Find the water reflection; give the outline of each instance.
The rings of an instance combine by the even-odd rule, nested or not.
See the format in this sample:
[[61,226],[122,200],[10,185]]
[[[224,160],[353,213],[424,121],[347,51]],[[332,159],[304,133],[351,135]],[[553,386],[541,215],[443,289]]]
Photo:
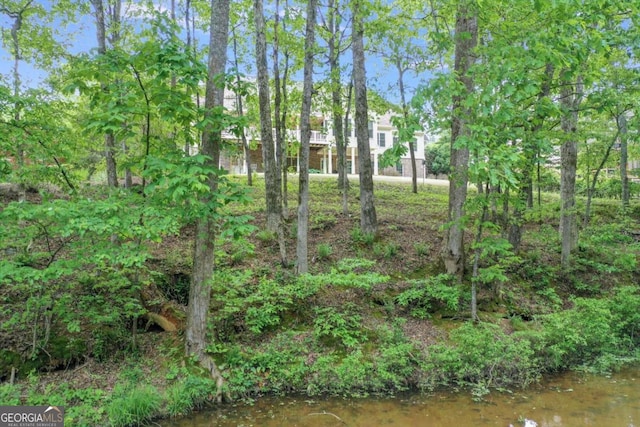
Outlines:
[[625,370],[609,378],[582,374],[568,374],[551,379],[532,389],[510,393],[491,393],[482,404],[474,402],[468,393],[437,393],[429,396],[412,394],[380,399],[343,399],[339,398],[311,399],[306,397],[280,398],[261,398],[253,405],[225,405],[210,411],[177,421],[162,421],[157,424],[166,427],[247,427],[251,426],[262,427],[332,427],[341,426],[358,427],[387,426],[400,427],[423,426],[485,426],[518,427],[523,425],[525,418],[536,421],[538,427],[573,427],[584,426],[629,427],[640,426],[640,378],[640,367]]

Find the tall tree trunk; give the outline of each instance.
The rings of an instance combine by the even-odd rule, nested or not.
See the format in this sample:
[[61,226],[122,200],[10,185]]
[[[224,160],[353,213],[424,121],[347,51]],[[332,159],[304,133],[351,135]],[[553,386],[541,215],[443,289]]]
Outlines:
[[[401,106],[405,123],[405,126],[408,125],[409,111],[406,100],[404,82],[404,70],[400,61],[400,59],[397,59],[396,66],[398,73],[398,79],[401,101]],[[412,173],[412,192],[417,195],[417,169],[414,143],[412,139],[411,141],[407,141],[409,148],[410,157]]]
[[372,167],[368,131],[368,113],[364,45],[364,32],[362,4],[362,0],[354,0],[352,4],[353,18],[352,45],[353,63],[353,73],[355,100],[355,126],[359,157],[360,199],[361,212],[360,219],[361,231],[366,234],[377,234],[377,217],[374,202],[374,192]]
[[579,76],[575,85],[565,82],[561,91],[561,104],[564,110],[561,120],[561,128],[566,137],[561,147],[561,188],[560,192],[561,204],[560,234],[561,238],[561,266],[565,269],[569,267],[571,253],[578,245],[578,235],[577,218],[575,202],[575,188],[577,164],[577,156],[578,146],[577,141],[578,109],[582,96],[582,78]]
[[[111,187],[117,187],[118,185],[117,175],[116,154],[116,143],[114,133],[110,131],[105,134],[105,157],[107,177],[107,184]],[[101,55],[106,55],[107,51],[107,29],[105,13],[105,8],[102,0],[91,0],[94,10],[94,14],[96,21],[98,52]]]
[[328,42],[329,52],[329,68],[331,85],[332,107],[333,133],[336,142],[338,178],[337,185],[338,189],[343,189],[345,185],[349,185],[346,168],[347,164],[347,147],[342,117],[343,112],[341,75],[340,64],[340,40],[339,35],[340,21],[338,11],[338,4],[339,0],[330,0],[327,7],[328,11],[327,25],[330,35]]
[[[280,13],[279,0],[275,0],[275,7],[273,33],[273,43],[272,41],[273,52],[274,94],[275,149],[276,157],[276,167],[278,174],[282,173],[285,164],[284,151],[284,137],[285,129],[282,125],[281,106],[282,106],[281,81],[279,66],[280,57],[279,56],[279,33]],[[287,212],[283,208],[282,212],[283,218],[287,218]],[[284,208],[285,203],[283,196],[282,200]],[[282,186],[284,180],[280,181]]]
[[466,93],[455,95],[453,99],[453,110],[451,136],[451,150],[448,218],[449,224],[445,238],[445,244],[442,255],[447,273],[462,277],[465,267],[464,234],[463,218],[465,214],[464,206],[466,201],[467,193],[469,153],[468,147],[456,145],[459,138],[469,136],[470,132],[468,121],[471,113],[464,105],[465,96],[473,91],[473,79],[468,73],[474,61],[473,51],[477,45],[478,33],[477,13],[471,0],[464,0],[459,3],[456,15],[455,42],[455,58],[454,69],[457,79],[464,87]]
[[475,241],[475,246],[472,273],[471,306],[471,319],[475,322],[479,321],[477,302],[477,288],[479,281],[479,263],[482,250],[480,243],[481,243],[482,239],[484,224],[487,220],[488,216],[488,207],[490,202],[489,198],[490,196],[488,184],[484,193],[484,197],[481,218],[478,225]]
[[[237,42],[237,36],[235,32],[235,28],[232,28],[233,43],[234,61],[237,91],[236,96],[236,113],[240,116],[244,116],[242,95],[240,90],[241,82],[239,71],[238,51]],[[247,185],[252,187],[252,174],[250,148],[247,139],[245,129],[241,128],[241,136],[247,173]]]
[[[283,216],[286,220],[288,217],[288,169],[287,165],[288,151],[287,128],[288,108],[288,93],[287,88],[288,82],[290,53],[289,55],[288,47],[284,52],[284,69],[281,81],[282,102],[281,109],[281,117],[280,124],[283,137],[282,143],[280,147],[281,153],[280,155],[283,160],[281,167],[282,181]],[[283,21],[283,32],[286,32],[286,21]]]
[[[13,84],[14,108],[13,115],[16,123],[21,122],[21,104],[19,101],[21,89],[21,78],[19,68],[21,58],[22,60],[19,34],[22,27],[25,12],[28,10],[33,0],[29,0],[17,10],[13,10],[3,5],[0,5],[0,11],[14,20],[10,31],[11,37],[11,47],[13,58]],[[16,147],[18,167],[22,168],[25,162],[24,145],[19,140]]]
[[[186,353],[197,358],[217,382],[218,388],[216,396],[217,400],[221,400],[223,379],[214,360],[206,354],[208,318],[215,258],[214,251],[215,236],[217,225],[214,217],[208,216],[197,220],[194,252],[193,271],[189,294],[189,303],[187,311],[187,323],[185,338]],[[209,49],[208,79],[206,84],[205,105],[205,115],[212,116],[215,109],[223,106],[224,96],[224,89],[215,84],[216,78],[224,74],[227,56],[228,33],[230,0],[212,0]],[[207,165],[218,169],[222,139],[221,130],[208,125],[203,131],[201,152],[209,157]],[[209,197],[215,197],[218,187],[217,176],[211,176],[208,183],[210,190]]]
[[284,244],[284,233],[282,219],[281,186],[281,177],[276,162],[272,125],[269,89],[269,79],[267,66],[265,24],[262,0],[254,0],[254,9],[256,32],[256,47],[257,77],[260,113],[262,149],[265,175],[266,209],[266,230],[277,233],[279,244],[281,261],[286,264],[286,250]]
[[[540,149],[537,143],[535,144],[529,140],[525,140],[523,147],[525,158],[520,177],[521,186],[518,196],[518,201],[515,206],[512,220],[509,225],[508,239],[514,251],[518,251],[521,242],[522,234],[522,218],[525,208],[533,208],[533,185],[534,167],[538,164],[538,182],[539,180]],[[547,63],[543,82],[538,97],[538,102],[549,96],[551,85],[555,70],[553,64]],[[537,134],[542,128],[546,117],[542,114],[538,114],[533,118],[529,131],[528,139],[535,139]]]
[[345,216],[349,215],[349,186],[350,188],[348,171],[346,169],[347,163],[346,159],[347,155],[346,151],[349,144],[350,133],[349,128],[350,128],[349,123],[351,112],[351,100],[353,93],[353,75],[349,81],[349,85],[347,88],[347,107],[344,113],[344,119],[342,128],[343,130],[343,142],[345,149],[345,170],[343,178],[344,180],[342,187],[342,214]]
[[[190,18],[191,8],[191,0],[185,0],[185,15],[186,49],[190,52],[192,49],[192,42]],[[190,131],[192,130],[188,127],[185,127],[184,131],[185,133],[184,150],[185,156],[190,156],[191,148],[193,140]]]
[[627,119],[624,111],[617,118],[617,125],[620,136],[620,175],[622,187],[622,192],[621,197],[623,209],[627,210],[629,208],[630,194],[628,174],[628,134]]
[[307,4],[307,14],[305,43],[304,68],[303,95],[300,120],[301,138],[299,184],[299,198],[297,232],[297,274],[304,274],[308,272],[308,228],[309,206],[309,158],[311,130],[310,120],[313,86],[313,65],[314,55],[315,33],[316,0],[309,0]]

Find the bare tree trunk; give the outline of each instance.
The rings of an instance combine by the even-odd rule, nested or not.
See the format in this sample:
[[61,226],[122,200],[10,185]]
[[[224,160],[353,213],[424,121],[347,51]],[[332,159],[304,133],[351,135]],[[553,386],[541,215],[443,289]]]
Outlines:
[[337,184],[338,189],[342,190],[345,184],[349,186],[346,167],[347,165],[347,147],[342,117],[343,112],[341,75],[340,64],[340,40],[339,33],[341,21],[338,10],[338,4],[339,0],[330,0],[327,6],[328,11],[327,28],[330,33],[328,44],[329,68],[330,73],[332,104],[333,136],[336,142],[338,179]]
[[[185,333],[185,345],[186,353],[197,358],[217,382],[218,387],[216,395],[217,400],[221,401],[223,379],[214,360],[206,354],[207,330],[211,292],[211,281],[213,277],[215,257],[214,246],[217,225],[214,218],[208,216],[197,221],[194,254],[193,271],[189,295],[189,303],[187,311],[187,327]],[[217,87],[215,83],[216,77],[224,74],[227,56],[228,32],[230,0],[212,0],[210,34],[208,76],[206,87],[205,104],[206,114],[210,116],[215,108],[223,106],[224,96],[224,88]],[[207,165],[218,169],[220,155],[220,149],[222,138],[221,131],[209,125],[202,134],[202,153],[208,156]],[[217,176],[211,176],[208,183],[210,188],[209,197],[215,197],[218,187]]]
[[310,123],[310,116],[312,104],[314,47],[315,43],[315,30],[316,0],[309,0],[307,4],[307,19],[306,24],[304,68],[303,96],[300,120],[301,138],[299,184],[299,199],[297,231],[297,274],[304,274],[308,272],[308,228],[309,206],[309,158],[311,130]]
[[265,24],[262,0],[254,0],[254,9],[256,32],[256,47],[257,77],[260,112],[262,151],[264,164],[266,201],[266,226],[267,230],[277,233],[280,249],[281,262],[286,263],[286,253],[282,220],[281,185],[281,176],[277,167],[273,136],[269,90],[269,79],[267,67]]
[[[396,62],[396,66],[398,73],[398,81],[401,99],[401,106],[403,113],[403,117],[405,121],[405,126],[408,125],[408,121],[409,115],[408,106],[406,102],[405,90],[404,85],[404,71],[399,58]],[[410,157],[412,173],[412,192],[417,195],[417,169],[415,151],[413,140],[410,141],[407,141],[409,148]]]
[[[19,35],[23,22],[25,12],[28,10],[33,0],[29,0],[17,10],[13,10],[3,5],[0,5],[0,11],[14,20],[11,29],[11,47],[13,58],[13,95],[15,100],[13,113],[15,122],[18,123],[21,121],[21,104],[18,100],[20,96],[21,82],[21,78],[19,70],[20,60],[22,59]],[[22,168],[25,162],[24,145],[19,140],[16,147],[18,167]],[[21,194],[21,200],[23,199]]]
[[[273,36],[273,59],[274,87],[275,91],[274,96],[274,111],[275,133],[275,142],[276,168],[280,175],[285,168],[284,147],[284,134],[285,129],[282,123],[281,108],[282,104],[281,81],[279,67],[279,31],[280,13],[279,0],[275,0],[275,6]],[[288,212],[283,208],[286,203],[282,197],[283,206],[282,211],[282,217],[286,219]],[[280,180],[282,186],[284,180]],[[283,193],[284,186],[281,191]]]
[[355,94],[355,125],[357,142],[358,146],[360,187],[360,202],[361,210],[360,223],[362,232],[366,234],[377,234],[377,217],[374,202],[374,192],[372,167],[368,131],[368,113],[364,45],[364,32],[362,4],[362,0],[355,0],[352,2],[353,18],[352,44],[353,62],[353,75]]
[[577,218],[575,202],[575,188],[577,164],[577,155],[578,147],[576,134],[578,123],[578,109],[582,96],[582,78],[579,76],[575,85],[565,82],[561,91],[561,103],[564,111],[561,121],[561,127],[566,138],[561,147],[561,215],[560,224],[561,248],[561,266],[565,269],[569,267],[571,253],[578,245],[578,235]]
[[[236,111],[239,117],[244,115],[241,91],[239,90],[241,83],[239,71],[238,51],[237,44],[237,36],[234,29],[232,29],[233,43],[234,61],[236,76],[236,84],[238,91],[236,94]],[[245,129],[241,128],[241,136],[247,173],[247,185],[252,187],[252,174],[250,148],[247,139]]]
[[628,174],[628,134],[627,119],[624,111],[617,118],[617,125],[620,136],[620,173],[622,188],[622,192],[621,196],[623,209],[627,210],[629,208],[630,194]]
[[[125,188],[131,189],[133,186],[133,181],[132,172],[131,170],[128,166],[125,170]],[[126,155],[127,157],[129,150],[126,141],[122,141],[122,151],[126,158]]]
[[[281,133],[283,137],[282,143],[280,148],[283,161],[281,169],[282,180],[283,218],[288,219],[288,170],[287,163],[288,143],[286,130],[287,126],[288,108],[288,93],[287,89],[289,70],[289,62],[290,56],[288,50],[285,48],[284,57],[284,69],[281,83],[282,89],[282,95],[281,118],[280,125],[282,129]],[[286,31],[285,21],[283,23],[283,31]]]
[[[116,143],[114,134],[110,131],[105,134],[105,157],[107,176],[107,184],[111,187],[118,187],[117,172],[117,168],[115,156],[116,150]],[[105,8],[102,0],[90,0],[94,8],[94,14],[96,21],[98,52],[101,55],[106,55],[107,51],[107,30],[105,12]],[[114,7],[114,10],[120,10],[119,7]],[[120,2],[117,0],[116,4]]]
[[[343,135],[343,142],[345,150],[345,169],[346,167],[346,149],[349,144],[350,132],[348,131],[349,127],[352,98],[353,86],[353,79],[350,79],[347,91],[347,97],[345,114],[344,118]],[[348,194],[350,185],[348,178],[348,171],[345,170],[345,172],[343,176],[342,195],[343,215],[348,216]]]
[[[189,52],[192,48],[192,41],[190,23],[191,0],[185,0],[185,19],[186,41],[186,47]],[[190,130],[187,126],[185,130],[184,152],[186,156],[190,156],[192,141]]]
[[471,304],[471,315],[472,321],[476,322],[479,321],[477,306],[477,289],[479,273],[479,264],[481,252],[482,250],[480,244],[482,239],[484,223],[486,222],[488,215],[488,206],[490,202],[489,186],[487,185],[484,198],[482,213],[480,222],[479,222],[475,241],[476,245],[474,252],[474,257],[472,275]]
[[[462,221],[465,214],[464,206],[466,201],[467,193],[469,152],[467,147],[455,147],[458,139],[470,134],[468,121],[471,113],[464,105],[465,95],[455,95],[453,99],[453,111],[451,137],[451,172],[450,176],[448,217],[449,223],[445,238],[445,244],[442,255],[447,273],[459,276],[464,275],[465,265],[464,238],[464,227]],[[474,62],[473,51],[477,45],[478,29],[477,10],[472,10],[473,6],[470,1],[461,1],[456,12],[455,47],[455,71],[456,77],[469,94],[473,91],[473,80],[468,71]]]

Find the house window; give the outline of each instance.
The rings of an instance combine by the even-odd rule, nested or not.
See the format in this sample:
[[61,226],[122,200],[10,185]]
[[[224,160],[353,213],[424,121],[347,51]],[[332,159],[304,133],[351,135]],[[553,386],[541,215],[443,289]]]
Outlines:
[[378,136],[378,147],[380,147],[384,148],[386,145],[386,134],[381,132],[377,134]]
[[373,123],[374,122],[370,121],[368,123],[368,131],[369,139],[373,139]]

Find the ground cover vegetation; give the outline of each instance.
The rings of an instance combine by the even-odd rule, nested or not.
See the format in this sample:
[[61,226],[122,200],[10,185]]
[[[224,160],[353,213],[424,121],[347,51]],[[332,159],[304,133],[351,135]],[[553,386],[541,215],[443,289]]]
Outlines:
[[[248,192],[256,203],[233,212],[237,217],[252,216],[233,236],[218,239],[206,351],[215,359],[224,377],[225,394],[234,399],[253,399],[265,393],[338,394],[348,396],[394,393],[407,390],[433,391],[442,386],[471,391],[479,399],[490,391],[524,387],[548,373],[577,368],[606,373],[638,358],[638,307],[640,303],[636,262],[639,244],[634,233],[640,208],[633,199],[631,214],[614,214],[616,201],[597,198],[594,222],[583,230],[583,244],[573,269],[564,272],[558,263],[559,237],[553,226],[560,205],[557,195],[544,193],[544,204],[527,224],[523,250],[516,259],[482,261],[482,269],[502,268],[502,273],[479,287],[479,324],[470,323],[470,286],[442,273],[438,253],[443,234],[437,230],[446,214],[447,195],[444,188],[425,187],[415,196],[406,184],[378,184],[381,232],[372,240],[358,232],[358,218],[336,214],[342,199],[331,180],[311,180],[310,194],[316,208],[310,214],[311,223],[322,224],[310,230],[311,248],[329,246],[332,253],[322,255],[320,250],[311,258],[310,273],[298,277],[289,267],[278,266],[279,249],[277,235],[264,236],[258,229],[264,212],[260,205],[262,179],[254,179],[258,186]],[[102,203],[114,204],[99,188],[90,188],[95,199],[78,210],[77,202],[28,194],[30,201],[5,204],[3,220],[19,213],[11,239],[5,240],[3,274],[3,302],[1,402],[39,404],[46,400],[67,405],[71,425],[94,425],[108,420],[114,425],[130,425],[152,417],[183,415],[211,403],[216,393],[216,382],[182,351],[182,332],[193,252],[193,226],[177,211],[165,210],[160,222],[141,196],[117,193],[121,204],[106,210]],[[406,211],[420,211],[426,197],[430,202],[429,214],[415,221],[393,208],[400,201]],[[162,241],[145,227],[137,227],[140,209],[145,212],[145,224],[157,221]],[[118,226],[143,243],[111,245],[111,236],[125,239]],[[166,332],[153,320],[161,317],[177,326],[179,332]],[[295,243],[295,221],[290,222],[287,244]],[[16,368],[17,383],[9,384],[12,368]],[[141,239],[133,234],[136,229],[145,234]],[[20,245],[33,247],[21,253]],[[354,196],[350,207],[358,209]]]
[[[70,425],[139,425],[161,416],[179,416],[221,400],[254,399],[268,392],[364,396],[443,387],[468,390],[480,401],[489,391],[525,387],[544,375],[572,368],[608,372],[639,358],[640,291],[637,262],[640,245],[640,207],[632,160],[638,157],[638,4],[624,1],[452,1],[372,3],[357,0],[302,4],[219,0],[176,2],[168,9],[123,0],[61,1],[48,6],[27,0],[0,1],[4,45],[14,62],[0,84],[0,404],[65,404]],[[391,166],[409,152],[414,173],[411,187],[372,180],[372,153],[367,136],[369,116],[395,109],[398,139],[379,161]],[[310,131],[321,117],[332,117],[338,180],[309,176]],[[439,141],[426,150],[427,171],[449,175],[448,187],[417,185],[413,137],[423,127]],[[54,29],[89,18],[96,29],[96,49],[72,54]],[[399,75],[390,93],[367,74],[367,57],[377,55]],[[359,183],[348,182],[346,149],[352,128],[357,138]],[[23,83],[23,64],[49,71],[47,81],[30,87]],[[220,166],[222,159],[247,164],[246,176],[232,176]],[[262,149],[261,176],[252,174],[251,147]],[[239,70],[258,70],[255,86]],[[290,77],[304,70],[303,91]],[[207,48],[197,41],[198,28],[209,36]],[[290,140],[288,130],[301,127],[300,141]],[[288,172],[300,160],[300,174]],[[397,108],[384,97],[399,99]],[[415,86],[404,80],[414,73]]]

